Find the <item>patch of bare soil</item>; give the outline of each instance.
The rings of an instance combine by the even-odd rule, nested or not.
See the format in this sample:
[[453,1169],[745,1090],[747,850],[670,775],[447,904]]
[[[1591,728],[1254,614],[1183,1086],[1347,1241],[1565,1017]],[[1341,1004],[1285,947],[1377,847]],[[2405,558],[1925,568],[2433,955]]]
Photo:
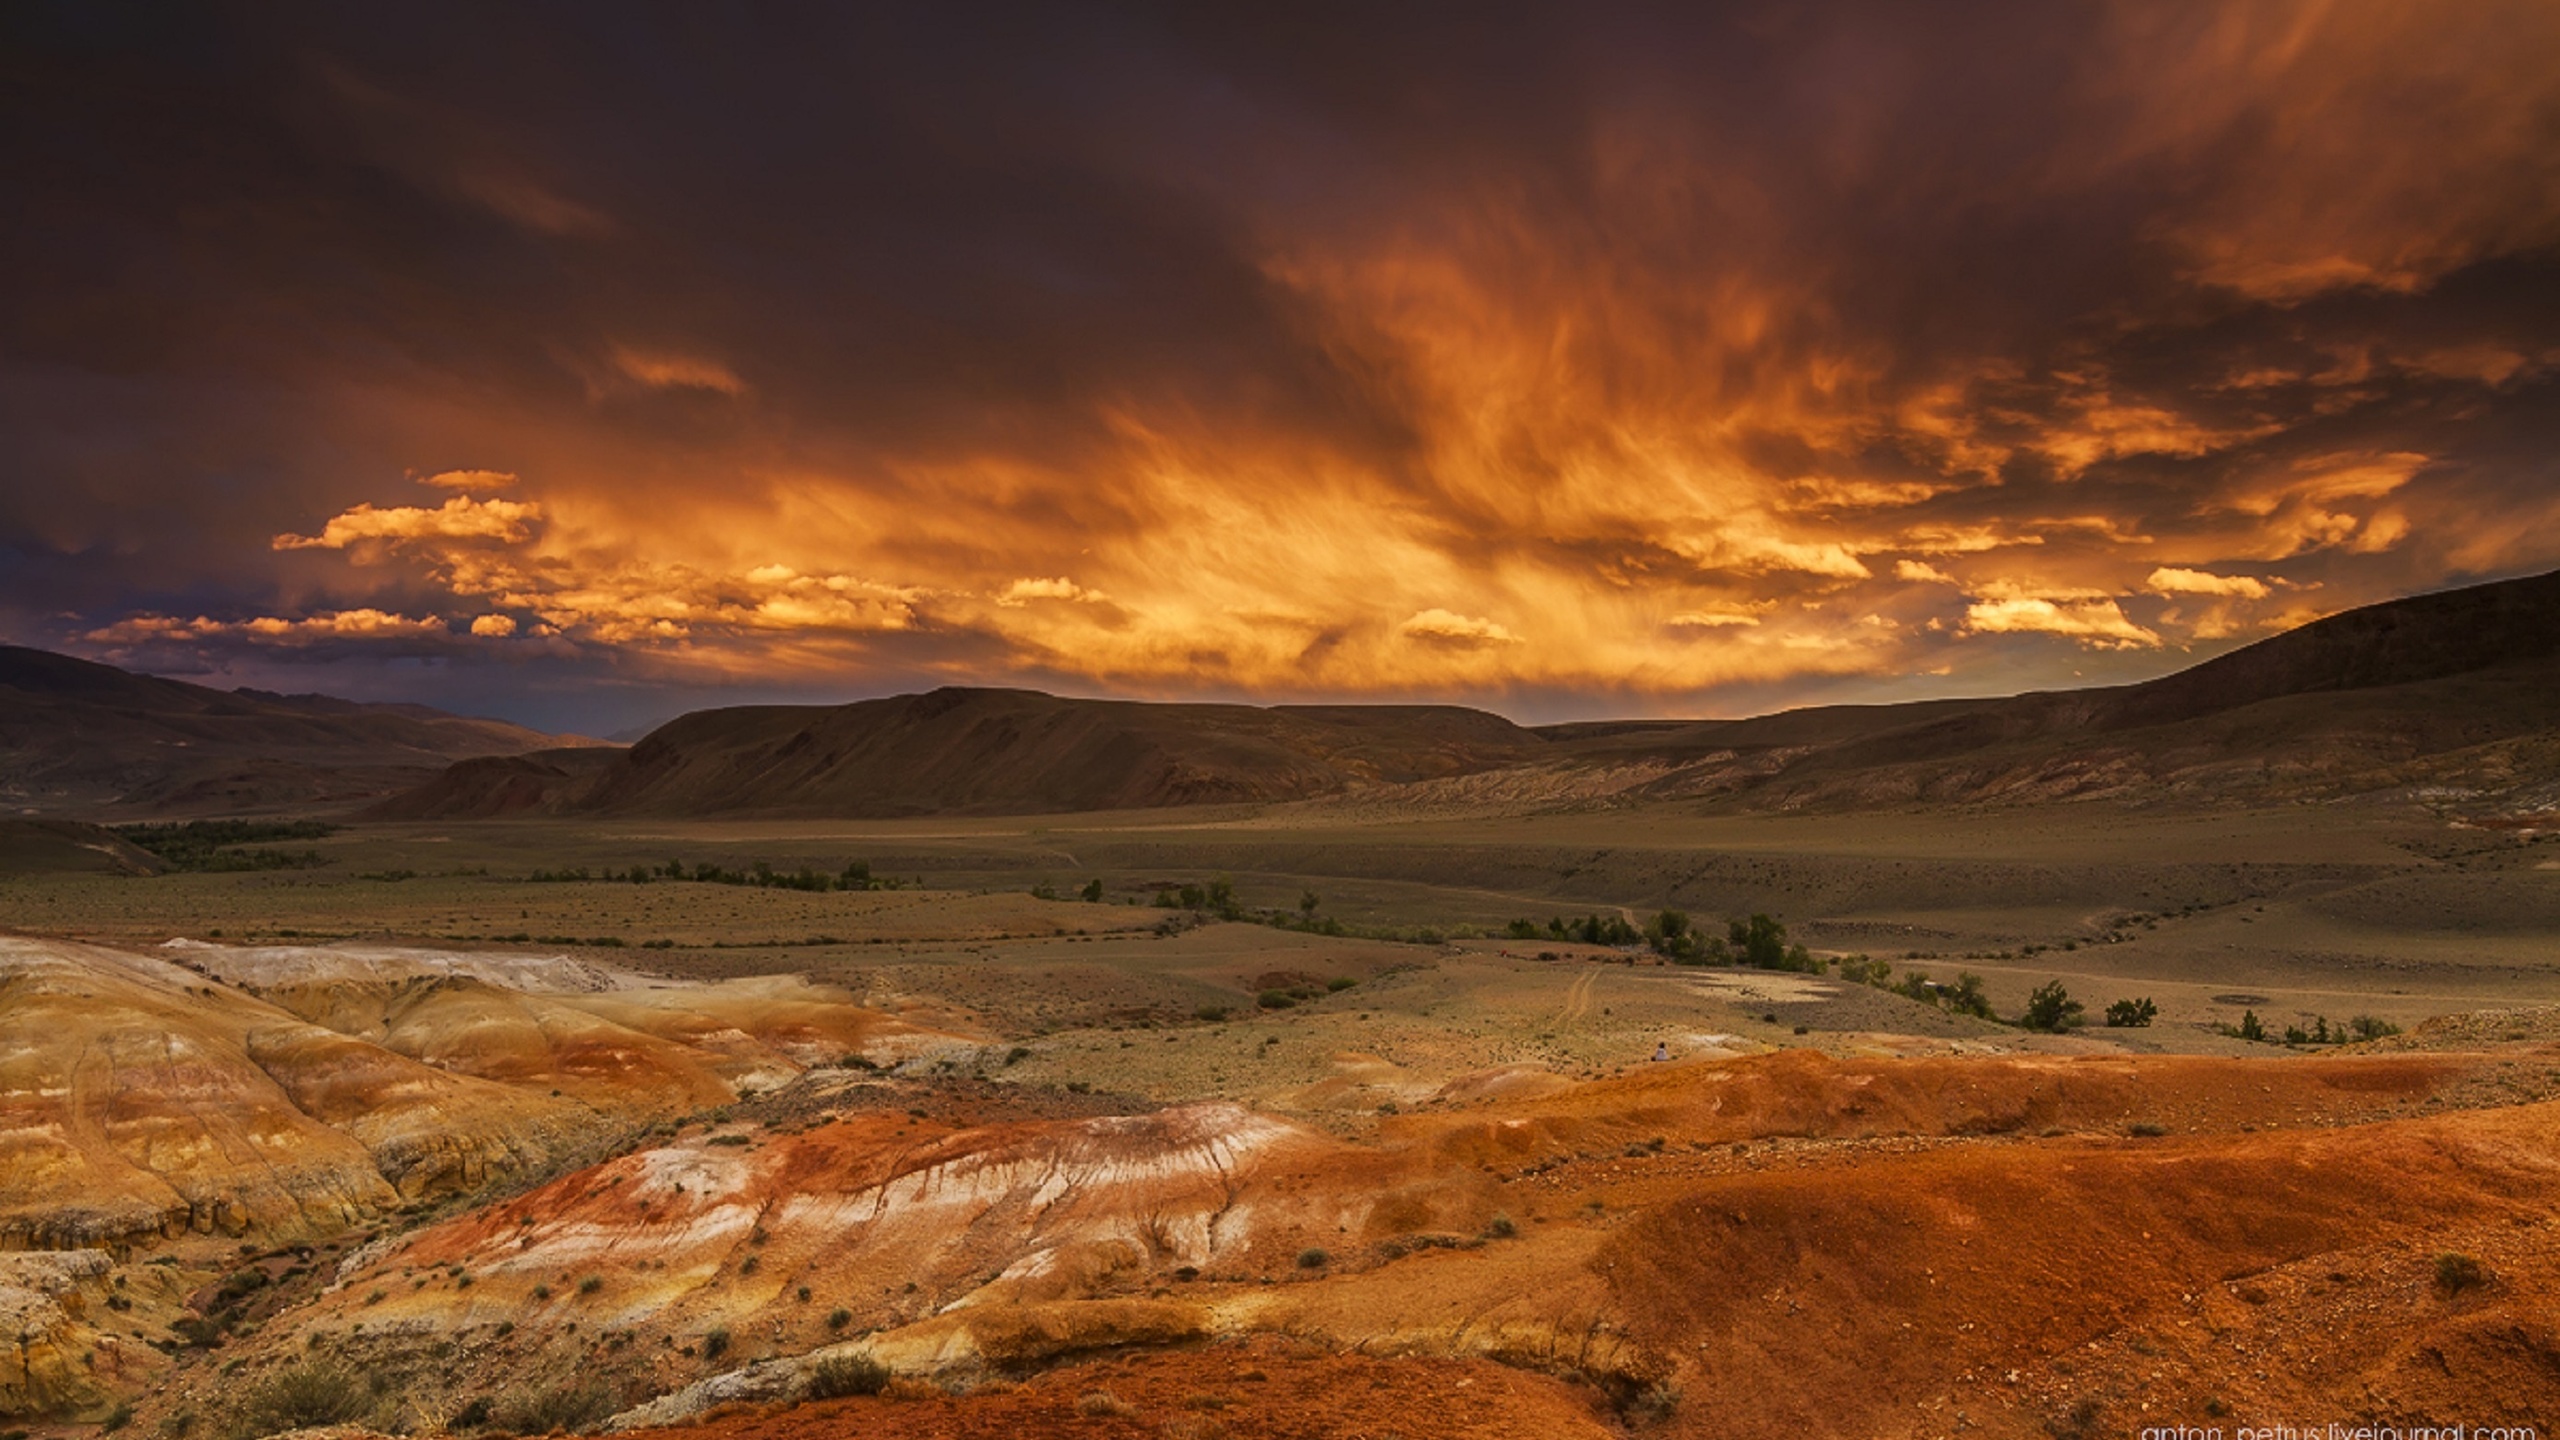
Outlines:
[[1134,1354],[1052,1370],[1017,1384],[996,1384],[958,1395],[900,1385],[888,1396],[831,1401],[774,1411],[749,1410],[650,1433],[666,1440],[1086,1440],[1398,1440],[1518,1440],[1592,1440],[1624,1434],[1601,1395],[1590,1387],[1481,1361],[1403,1356],[1377,1359],[1263,1338],[1240,1343]]

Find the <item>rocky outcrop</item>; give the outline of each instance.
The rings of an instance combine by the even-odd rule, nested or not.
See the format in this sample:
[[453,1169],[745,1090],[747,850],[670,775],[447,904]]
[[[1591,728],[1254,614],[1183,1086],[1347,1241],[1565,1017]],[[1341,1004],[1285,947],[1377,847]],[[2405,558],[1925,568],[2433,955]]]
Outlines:
[[0,1255],[0,1417],[58,1416],[93,1419],[111,1407],[119,1394],[156,1369],[161,1360],[156,1352],[106,1331],[94,1322],[108,1295],[110,1262],[96,1251],[39,1251]]

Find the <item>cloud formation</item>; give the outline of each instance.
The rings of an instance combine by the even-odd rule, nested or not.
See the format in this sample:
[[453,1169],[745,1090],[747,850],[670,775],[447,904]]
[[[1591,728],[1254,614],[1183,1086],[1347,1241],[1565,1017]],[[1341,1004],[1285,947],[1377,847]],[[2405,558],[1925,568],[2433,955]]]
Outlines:
[[237,11],[117,38],[34,22],[9,59],[13,199],[46,222],[0,234],[0,439],[16,485],[0,501],[0,618],[16,637],[167,667],[271,664],[325,633],[333,682],[429,644],[499,708],[564,676],[632,688],[794,687],[843,694],[970,679],[1147,695],[1454,697],[1545,715],[1733,707],[2155,673],[2329,609],[2560,561],[2560,11],[2518,0],[2443,9],[2280,0],[2210,8],[1699,6],[1678,14],[1487,9],[1465,31],[1393,11],[1322,26],[1093,7],[1006,21],[810,14],[758,28],[635,9],[610,48],[540,9],[400,21],[355,11]]

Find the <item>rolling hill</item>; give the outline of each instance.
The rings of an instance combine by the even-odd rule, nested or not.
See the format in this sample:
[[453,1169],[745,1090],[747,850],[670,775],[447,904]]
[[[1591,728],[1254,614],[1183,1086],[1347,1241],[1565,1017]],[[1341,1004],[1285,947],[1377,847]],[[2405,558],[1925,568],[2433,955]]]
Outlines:
[[754,813],[880,817],[942,813],[1042,813],[1292,800],[1367,785],[1407,783],[1529,762],[1553,748],[1535,733],[1485,712],[1456,707],[1174,705],[1065,699],[1031,691],[950,688],[836,707],[756,707],[695,712],[671,722],[604,766],[550,755],[458,766],[432,785],[376,808],[379,818],[447,818],[531,811],[677,815]]
[[468,762],[371,812],[381,818],[465,818],[517,813],[886,817],[943,813],[1028,814],[1363,796],[1420,803],[1503,775],[1545,804],[1662,798],[1780,808],[2111,798],[2190,800],[2306,798],[2422,786],[2536,798],[2560,733],[2560,572],[2394,601],[2341,613],[2148,683],[1992,699],[1813,708],[1736,721],[1586,723],[1530,728],[1462,707],[1174,705],[1067,699],[1026,691],[954,688],[834,707],[761,707],[694,712],[660,728],[621,756],[564,752]]
[[111,808],[137,814],[236,813],[359,803],[413,788],[459,759],[561,746],[565,740],[501,721],[461,717],[419,705],[366,704],[317,695],[284,695],[254,690],[227,691],[126,672],[111,666],[35,649],[0,646],[0,806],[22,813],[79,815]]

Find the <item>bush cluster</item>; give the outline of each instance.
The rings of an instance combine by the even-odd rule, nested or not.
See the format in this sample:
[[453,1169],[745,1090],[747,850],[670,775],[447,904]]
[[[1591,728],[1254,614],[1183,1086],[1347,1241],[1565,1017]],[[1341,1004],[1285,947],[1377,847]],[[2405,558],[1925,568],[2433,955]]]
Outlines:
[[586,868],[538,869],[525,876],[530,883],[703,883],[812,892],[887,890],[901,888],[901,881],[874,876],[867,861],[852,860],[840,872],[824,872],[805,866],[786,872],[763,860],[740,870],[709,863],[687,864],[673,859],[656,866],[635,865],[623,870],[609,868],[593,873]]
[[806,1382],[806,1394],[813,1399],[830,1399],[880,1394],[892,1377],[891,1367],[869,1355],[832,1356],[820,1361],[812,1369]]
[[329,863],[314,850],[291,852],[270,848],[273,842],[318,839],[336,832],[338,826],[316,821],[199,820],[172,824],[132,824],[113,827],[118,837],[158,857],[173,870],[193,872],[224,872],[311,868]]

